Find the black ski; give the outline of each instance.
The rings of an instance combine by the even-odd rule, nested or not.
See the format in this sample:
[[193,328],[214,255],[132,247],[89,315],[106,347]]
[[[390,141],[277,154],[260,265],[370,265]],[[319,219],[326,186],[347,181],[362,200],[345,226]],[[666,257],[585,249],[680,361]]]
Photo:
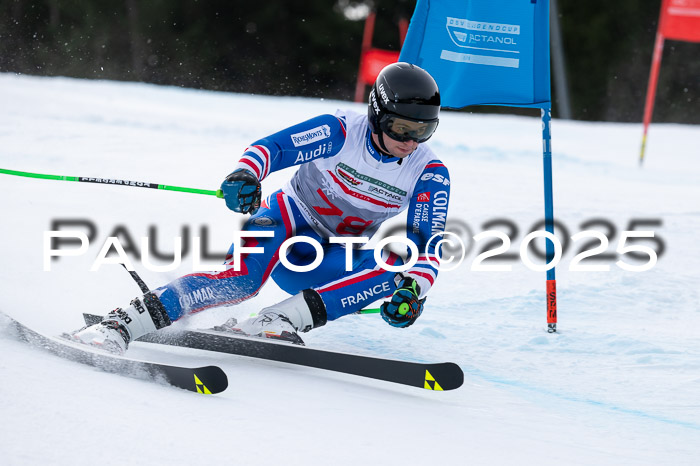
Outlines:
[[107,372],[120,374],[136,378],[157,381],[162,381],[176,387],[203,394],[215,394],[224,391],[228,385],[227,377],[223,370],[216,366],[209,366],[193,368],[169,365],[132,359],[109,354],[58,338],[43,335],[25,326],[6,314],[0,312],[4,316],[9,320],[11,328],[20,339],[34,346],[42,348],[62,358],[92,366]]
[[[334,352],[294,345],[224,334],[220,332],[203,330],[195,331],[164,329],[158,332],[142,336],[138,341],[198,349],[277,361],[355,375],[432,390],[453,390],[463,385],[464,375],[460,367],[454,363],[420,363],[386,359],[351,354]],[[101,317],[84,313],[86,324],[93,324],[100,321]]]

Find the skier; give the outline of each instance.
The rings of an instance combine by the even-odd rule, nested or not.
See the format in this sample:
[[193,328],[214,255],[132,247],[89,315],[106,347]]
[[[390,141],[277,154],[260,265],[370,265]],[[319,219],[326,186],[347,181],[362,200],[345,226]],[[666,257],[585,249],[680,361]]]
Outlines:
[[[234,171],[221,184],[227,208],[251,216],[242,230],[260,235],[244,238],[242,246],[263,248],[261,253],[248,253],[241,248],[239,271],[234,266],[234,245],[228,250],[225,272],[189,274],[132,300],[128,307],[109,312],[100,323],[79,330],[69,335],[73,340],[122,354],[132,340],[167,326],[188,314],[218,306],[235,304],[255,296],[270,277],[291,297],[240,323],[233,317],[215,330],[304,344],[297,332],[304,332],[359,310],[375,300],[391,298],[381,305],[381,317],[390,325],[402,328],[412,325],[423,311],[425,296],[437,277],[435,241],[429,238],[444,231],[450,188],[448,169],[425,144],[437,128],[441,97],[434,79],[424,70],[408,63],[394,63],[383,68],[371,89],[367,116],[345,111],[318,116],[257,141],[245,150]],[[376,262],[372,249],[346,250],[353,245],[334,242],[331,238],[371,237],[383,222],[407,209],[407,236],[417,247],[419,254],[416,264],[402,273],[389,272]],[[286,239],[303,234],[322,245],[323,259],[314,270],[296,273],[280,264],[280,247]],[[271,172],[294,166],[299,168],[284,187],[262,200],[260,184]],[[310,243],[296,242],[285,257],[294,265],[307,265],[315,259],[317,252]],[[403,265],[401,256],[383,251],[382,260],[389,266]],[[352,252],[352,269],[346,270],[347,254]]]

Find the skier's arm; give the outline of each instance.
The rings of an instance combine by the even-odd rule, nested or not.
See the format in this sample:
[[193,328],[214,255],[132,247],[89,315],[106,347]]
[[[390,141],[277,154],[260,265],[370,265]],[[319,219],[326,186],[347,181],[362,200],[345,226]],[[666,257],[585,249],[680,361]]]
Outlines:
[[[450,191],[450,182],[448,170],[439,160],[433,160],[426,165],[415,187],[409,206],[407,220],[407,236],[417,247],[419,256],[416,264],[405,272],[397,274],[395,280],[397,288],[390,300],[383,303],[380,308],[380,313],[383,319],[392,326],[403,328],[410,326],[422,313],[425,296],[434,283],[438,273],[435,243],[441,239],[440,233],[444,232]],[[438,236],[431,241],[434,234]]]
[[[436,254],[439,254],[434,245],[441,239],[440,233],[444,232],[446,223],[450,192],[450,181],[448,169],[438,160],[433,160],[427,164],[414,190],[412,198],[409,204],[407,219],[407,237],[417,246],[419,253],[418,261],[415,265],[404,273],[415,279],[420,288],[420,298],[424,297],[435,281],[438,274]],[[437,234],[438,236],[429,242],[430,238]]]
[[[426,165],[415,187],[409,206],[407,221],[407,236],[417,247],[419,255],[416,264],[406,271],[395,275],[396,290],[389,301],[384,302],[379,309],[383,319],[392,326],[402,328],[410,326],[422,313],[425,296],[436,280],[438,273],[435,243],[441,239],[440,233],[444,232],[450,193],[450,182],[448,170],[439,160],[433,160]],[[430,241],[434,234],[438,236]]]
[[324,114],[278,132],[254,142],[245,150],[235,169],[247,169],[261,181],[271,173],[286,168],[302,164],[318,158],[326,158],[336,155],[344,145],[346,136],[346,125],[343,115],[336,116],[328,114]]

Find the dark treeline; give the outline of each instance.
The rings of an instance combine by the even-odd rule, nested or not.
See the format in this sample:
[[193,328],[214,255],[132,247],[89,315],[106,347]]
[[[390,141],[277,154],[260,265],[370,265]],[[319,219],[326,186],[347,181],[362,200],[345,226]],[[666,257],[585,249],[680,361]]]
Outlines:
[[[377,11],[374,46],[399,50],[398,20],[410,17],[416,0],[283,0],[252,2],[209,0],[174,1],[170,0],[0,0],[0,71],[40,75],[137,81],[241,93],[306,96],[353,100],[364,22],[355,18],[365,5]],[[661,0],[558,0],[573,118],[589,120],[641,122],[654,39]],[[700,44],[666,41],[653,121],[700,123]],[[478,108],[479,111],[514,111]],[[558,90],[554,88],[555,114]]]

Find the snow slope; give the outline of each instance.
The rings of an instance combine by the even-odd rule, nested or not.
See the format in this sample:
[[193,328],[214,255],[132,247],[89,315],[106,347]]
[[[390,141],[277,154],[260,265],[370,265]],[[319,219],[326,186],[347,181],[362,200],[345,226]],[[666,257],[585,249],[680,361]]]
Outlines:
[[[466,374],[465,386],[453,392],[433,392],[305,368],[196,351],[134,344],[130,355],[165,362],[220,365],[229,374],[230,388],[221,395],[205,397],[143,381],[108,374],[61,359],[13,340],[0,322],[0,462],[5,465],[44,464],[342,464],[698,464],[700,456],[700,253],[697,243],[700,213],[700,128],[680,125],[652,125],[644,168],[637,164],[642,125],[553,121],[555,215],[572,235],[586,229],[585,223],[600,218],[616,229],[614,237],[604,224],[587,225],[610,236],[610,253],[633,218],[660,222],[651,228],[666,246],[656,265],[647,272],[628,272],[614,264],[621,257],[593,263],[611,266],[609,271],[577,272],[568,269],[584,241],[570,245],[557,268],[560,333],[546,334],[544,273],[532,271],[516,259],[497,263],[512,266],[512,271],[480,272],[470,270],[485,242],[470,245],[465,262],[453,272],[443,272],[430,294],[425,313],[415,325],[405,330],[390,329],[377,315],[349,316],[305,335],[308,346],[409,360],[458,362]],[[366,111],[363,105],[309,99],[249,96],[135,84],[0,74],[0,168],[61,175],[113,178],[216,190],[248,143],[291,124],[340,107]],[[207,237],[210,251],[223,253],[242,220],[212,196],[36,179],[0,175],[0,309],[36,329],[53,335],[81,326],[81,312],[101,313],[126,303],[139,292],[119,265],[104,265],[96,272],[88,271],[106,238],[120,228],[137,242],[150,231],[161,252],[172,252],[174,236]],[[510,234],[516,255],[525,232],[543,216],[540,120],[535,118],[444,113],[438,131],[430,143],[450,169],[453,182],[450,216],[469,237],[492,227]],[[43,271],[43,234],[55,220],[88,220],[97,231],[86,255],[54,260],[50,272]],[[209,327],[232,315],[242,317],[286,296],[271,282],[257,298],[238,306],[210,310],[176,323],[185,327]],[[176,270],[156,274],[135,260],[136,269],[153,288],[193,269],[191,253]],[[271,175],[262,186],[270,194],[291,175],[288,171]],[[517,234],[489,221],[507,219],[518,227]]]

